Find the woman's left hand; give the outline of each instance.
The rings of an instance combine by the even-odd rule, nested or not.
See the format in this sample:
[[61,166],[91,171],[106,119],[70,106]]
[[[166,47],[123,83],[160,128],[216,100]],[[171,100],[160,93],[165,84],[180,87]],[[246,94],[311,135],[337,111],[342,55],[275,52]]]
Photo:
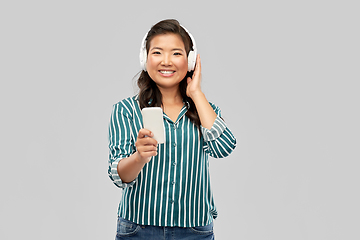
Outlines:
[[192,78],[188,77],[187,80],[187,87],[186,92],[187,96],[193,99],[193,97],[200,93],[202,93],[201,88],[201,66],[200,55],[198,54],[197,56],[195,68]]

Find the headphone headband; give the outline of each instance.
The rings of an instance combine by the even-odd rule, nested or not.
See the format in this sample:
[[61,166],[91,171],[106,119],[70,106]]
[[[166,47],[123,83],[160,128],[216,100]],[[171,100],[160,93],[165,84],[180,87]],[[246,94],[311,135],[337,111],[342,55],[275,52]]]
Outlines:
[[[193,50],[190,50],[189,54],[188,55],[188,70],[189,72],[195,69],[196,58],[197,54],[197,49],[196,45],[195,40],[192,35],[186,28],[181,25],[180,25],[186,32],[189,36],[192,42],[193,46],[192,45]],[[150,30],[144,36],[141,44],[139,57],[140,59],[140,65],[142,69],[142,70],[146,71],[147,52],[146,47],[146,39]]]

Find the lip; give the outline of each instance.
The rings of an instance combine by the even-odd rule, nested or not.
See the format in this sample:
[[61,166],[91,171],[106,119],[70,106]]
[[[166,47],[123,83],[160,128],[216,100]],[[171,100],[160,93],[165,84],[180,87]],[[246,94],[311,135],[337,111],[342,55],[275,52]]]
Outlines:
[[[177,71],[166,69],[162,69],[158,71],[161,76],[166,77],[172,77],[175,73]],[[167,74],[160,72],[163,71],[169,71],[173,73],[165,73]]]

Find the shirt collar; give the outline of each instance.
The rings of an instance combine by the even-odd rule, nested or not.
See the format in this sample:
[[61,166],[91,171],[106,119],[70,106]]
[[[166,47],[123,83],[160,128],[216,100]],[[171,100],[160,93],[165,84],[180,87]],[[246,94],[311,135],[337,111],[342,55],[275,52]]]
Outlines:
[[[176,123],[180,121],[181,119],[186,113],[190,107],[190,103],[187,101],[183,101],[184,105],[180,112],[177,120]],[[139,94],[137,94],[134,96],[134,100],[137,101],[139,100]],[[171,120],[168,116],[167,117],[165,113],[164,116],[164,117],[169,120],[171,121]],[[152,99],[148,102],[151,103]]]
[[[189,109],[190,107],[190,103],[187,101],[183,101],[186,108]],[[139,100],[139,94],[137,94],[134,96],[134,100],[137,101]],[[152,99],[148,102],[151,103]]]
[[[139,100],[139,94],[137,94],[134,96],[134,100],[137,101]],[[151,104],[152,100],[151,98],[148,103],[149,104]]]

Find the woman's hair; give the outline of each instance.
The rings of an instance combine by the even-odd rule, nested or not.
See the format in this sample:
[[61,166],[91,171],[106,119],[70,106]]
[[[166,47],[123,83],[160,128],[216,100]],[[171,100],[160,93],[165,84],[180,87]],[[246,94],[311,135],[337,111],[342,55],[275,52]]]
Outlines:
[[[158,35],[170,33],[178,34],[181,38],[184,44],[187,56],[193,48],[193,44],[191,39],[187,32],[182,28],[178,21],[173,19],[160,21],[156,24],[150,29],[146,38],[146,48],[147,54],[149,51],[150,43],[153,38]],[[147,107],[162,107],[162,95],[156,84],[150,77],[147,71],[142,70],[138,79],[137,84],[140,90],[139,93],[139,101],[141,109]],[[187,73],[183,80],[179,83],[180,92],[188,110],[186,116],[198,127],[200,127],[200,121],[198,113],[194,103],[191,98],[186,95],[187,82],[187,78],[193,76],[193,71]]]

